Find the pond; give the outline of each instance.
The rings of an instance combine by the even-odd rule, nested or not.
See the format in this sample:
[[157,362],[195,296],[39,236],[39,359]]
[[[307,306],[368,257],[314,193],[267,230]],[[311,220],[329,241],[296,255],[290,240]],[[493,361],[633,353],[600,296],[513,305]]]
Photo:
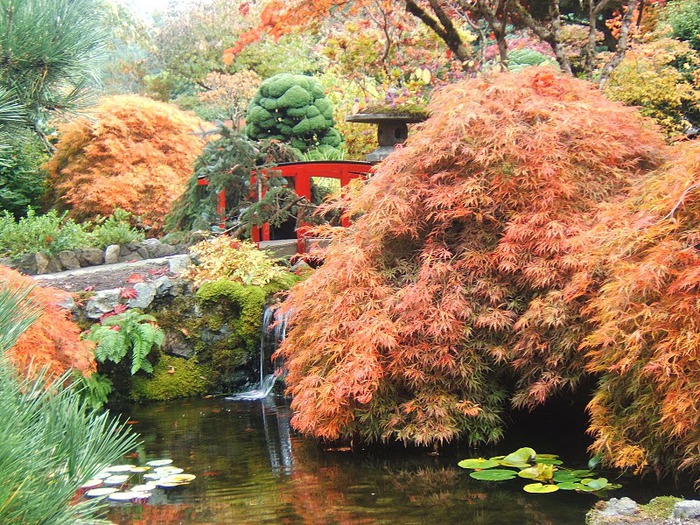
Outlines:
[[[265,524],[373,525],[378,524],[565,525],[584,524],[586,511],[596,502],[596,496],[563,491],[548,495],[532,495],[522,492],[523,480],[489,483],[471,479],[466,471],[456,466],[457,461],[475,454],[466,449],[451,448],[435,456],[426,450],[396,448],[367,451],[325,450],[314,441],[300,437],[289,429],[290,411],[286,400],[269,398],[261,401],[231,402],[219,398],[134,407],[128,415],[135,430],[140,433],[144,442],[138,460],[172,458],[175,465],[198,477],[192,484],[172,489],[157,490],[146,505],[115,505],[110,509],[109,520],[118,525]],[[637,496],[646,489],[636,486],[632,494],[627,484],[624,495]],[[555,450],[540,451],[562,453]]]

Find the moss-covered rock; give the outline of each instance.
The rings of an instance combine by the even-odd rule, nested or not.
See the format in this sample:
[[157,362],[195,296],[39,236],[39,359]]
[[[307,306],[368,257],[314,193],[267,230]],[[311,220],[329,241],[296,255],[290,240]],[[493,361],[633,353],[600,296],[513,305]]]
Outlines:
[[153,374],[148,376],[144,375],[135,376],[132,381],[131,398],[137,401],[162,401],[203,395],[208,392],[211,382],[212,372],[211,367],[199,364],[193,359],[186,359],[164,354],[160,354],[158,361],[154,368]]

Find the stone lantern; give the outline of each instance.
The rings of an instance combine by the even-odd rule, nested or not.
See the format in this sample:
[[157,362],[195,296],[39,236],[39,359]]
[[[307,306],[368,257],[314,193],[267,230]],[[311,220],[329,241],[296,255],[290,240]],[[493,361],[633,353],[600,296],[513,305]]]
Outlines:
[[376,163],[381,161],[392,153],[397,144],[402,144],[407,139],[408,133],[408,124],[421,122],[425,120],[426,116],[422,114],[381,113],[377,112],[374,113],[359,113],[347,116],[346,121],[351,122],[376,124],[378,127],[377,135],[379,147],[365,157],[368,162]]

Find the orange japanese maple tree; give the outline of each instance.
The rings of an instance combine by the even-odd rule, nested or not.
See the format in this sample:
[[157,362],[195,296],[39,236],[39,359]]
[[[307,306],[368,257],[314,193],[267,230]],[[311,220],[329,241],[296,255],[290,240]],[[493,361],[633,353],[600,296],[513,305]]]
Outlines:
[[86,375],[91,374],[96,368],[93,350],[94,343],[80,338],[80,328],[70,318],[70,313],[58,304],[68,298],[67,292],[48,287],[36,286],[36,282],[30,277],[25,276],[5,266],[0,265],[0,280],[5,288],[15,291],[24,290],[33,286],[28,299],[40,309],[41,313],[37,320],[20,336],[16,343],[6,354],[9,360],[21,371],[37,371],[46,366],[48,377],[57,377],[70,369],[76,370]]
[[139,217],[144,225],[160,230],[173,201],[183,193],[195,159],[203,149],[204,141],[196,133],[202,131],[202,121],[172,105],[133,95],[109,97],[95,110],[94,120],[80,119],[62,127],[56,152],[48,164],[50,193],[52,200],[69,209],[72,216],[83,219],[109,215],[117,208],[124,209]]
[[441,443],[461,436],[473,444],[495,442],[502,434],[501,414],[507,403],[530,407],[544,402],[554,393],[574,387],[585,372],[585,354],[578,349],[588,327],[581,313],[589,292],[571,284],[573,276],[581,274],[584,262],[571,238],[591,227],[597,206],[624,191],[631,180],[663,163],[667,150],[659,134],[632,109],[605,99],[591,84],[544,69],[529,68],[518,74],[501,74],[456,83],[432,97],[431,116],[404,145],[379,165],[374,176],[358,195],[342,203],[357,220],[349,230],[326,233],[335,236],[322,267],[292,290],[282,309],[292,313],[290,334],[278,352],[286,359],[288,392],[293,395],[294,425],[300,431],[327,439],[399,440],[420,444]]
[[599,377],[599,385],[589,406],[591,421],[590,429],[596,439],[593,447],[617,467],[675,472],[680,468],[699,469],[700,459],[700,325],[700,145],[691,142],[677,146],[668,164],[640,181],[625,201],[609,204],[601,211],[598,225],[580,239],[581,255],[591,260],[576,278],[580,291],[594,283],[596,274],[606,276],[585,312],[592,320],[594,329],[585,339],[583,346],[587,369]]

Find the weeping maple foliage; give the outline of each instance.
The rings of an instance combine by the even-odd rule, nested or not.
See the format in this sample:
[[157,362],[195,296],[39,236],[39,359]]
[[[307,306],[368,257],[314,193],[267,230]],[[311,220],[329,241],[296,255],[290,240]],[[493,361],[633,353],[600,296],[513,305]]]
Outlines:
[[587,269],[574,279],[583,287],[594,282],[596,274],[606,276],[585,311],[595,328],[585,339],[581,349],[586,353],[587,370],[599,376],[599,385],[589,405],[590,429],[595,438],[594,451],[602,453],[616,467],[641,470],[647,467],[660,472],[676,472],[678,468],[698,469],[700,463],[700,247],[700,143],[685,143],[676,147],[668,164],[640,181],[624,201],[607,205],[600,213],[599,224],[580,239],[580,248]]
[[502,436],[502,413],[507,403],[533,408],[555,393],[575,386],[585,372],[585,354],[578,349],[587,328],[581,312],[585,297],[572,291],[571,278],[581,272],[581,258],[569,240],[591,226],[597,205],[627,189],[629,180],[662,164],[666,150],[660,135],[632,109],[607,100],[591,84],[544,69],[529,68],[517,74],[503,73],[450,85],[432,98],[429,118],[403,146],[379,165],[374,176],[359,194],[342,203],[357,222],[346,231],[335,231],[323,266],[291,292],[282,308],[292,314],[289,334],[278,352],[286,359],[288,392],[293,396],[294,426],[303,432],[324,438],[398,439],[408,443],[431,444],[463,437],[471,444],[493,443]]
[[171,105],[132,95],[107,97],[95,111],[94,119],[80,119],[63,126],[56,151],[48,164],[51,204],[56,202],[70,210],[72,216],[82,219],[91,219],[99,215],[108,216],[117,208],[124,209],[139,217],[143,225],[159,230],[174,200],[184,192],[195,159],[202,151],[204,144],[201,135],[203,121]]
[[91,374],[96,368],[93,351],[94,343],[80,338],[80,328],[70,318],[70,313],[58,305],[69,295],[64,291],[48,287],[37,286],[33,279],[5,266],[0,265],[0,281],[5,288],[18,292],[33,287],[27,299],[40,308],[40,316],[19,338],[16,343],[5,355],[19,370],[26,371],[37,370],[47,367],[47,377],[57,377],[70,369],[79,371],[85,375]]

